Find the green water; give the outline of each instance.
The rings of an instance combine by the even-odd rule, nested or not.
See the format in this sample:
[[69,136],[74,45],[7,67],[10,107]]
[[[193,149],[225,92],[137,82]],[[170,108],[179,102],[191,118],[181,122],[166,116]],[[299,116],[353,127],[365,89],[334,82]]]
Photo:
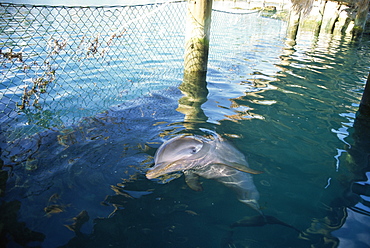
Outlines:
[[[2,213],[8,213],[10,221],[2,217],[8,247],[36,246],[49,247],[256,247],[370,247],[368,206],[369,194],[358,189],[363,185],[369,185],[369,121],[355,118],[369,68],[369,41],[367,37],[358,42],[326,36],[315,38],[305,33],[300,34],[294,46],[285,44],[284,34],[285,22],[260,17],[226,18],[219,13],[214,15],[214,28],[207,80],[208,94],[205,99],[194,99],[203,102],[196,118],[185,121],[184,111],[179,112],[178,104],[185,101],[178,87],[170,87],[112,107],[97,115],[85,118],[63,130],[48,130],[23,140],[9,151],[2,144],[4,162],[14,165],[7,182]],[[260,194],[259,203],[264,214],[278,219],[287,225],[254,223],[250,226],[230,228],[232,224],[239,220],[256,216],[256,212],[237,200],[234,193],[222,185],[212,180],[203,180],[203,192],[190,191],[181,177],[164,184],[146,179],[144,173],[152,165],[154,153],[163,141],[182,133],[205,134],[203,130],[212,130],[227,139],[246,156],[251,168],[265,172],[252,178]],[[75,218],[81,211],[86,211],[90,218]],[[20,229],[22,221],[29,230]]]

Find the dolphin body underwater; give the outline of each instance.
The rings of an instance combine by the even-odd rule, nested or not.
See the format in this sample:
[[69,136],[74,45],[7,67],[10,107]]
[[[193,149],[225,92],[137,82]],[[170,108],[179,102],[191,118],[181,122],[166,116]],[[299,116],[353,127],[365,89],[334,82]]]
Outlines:
[[258,202],[259,197],[259,193],[253,182],[252,174],[259,174],[263,172],[250,169],[244,155],[231,144],[216,134],[213,134],[211,138],[207,138],[195,135],[181,135],[173,138],[163,143],[156,152],[154,158],[155,165],[146,172],[146,177],[149,179],[157,178],[171,173],[182,172],[185,176],[185,181],[190,188],[196,191],[201,191],[202,187],[198,177],[203,177],[207,179],[213,179],[221,183],[235,191],[239,200],[258,212],[258,216],[246,217],[232,224],[230,228],[239,227],[262,226],[268,224],[276,224],[285,226],[293,229],[298,232],[301,232],[294,227],[279,220],[272,216],[264,215],[260,209]]
[[244,155],[228,142],[224,140],[219,136],[215,134],[211,139],[205,138],[201,136],[183,135],[175,137],[163,143],[156,152],[154,159],[155,165],[147,171],[146,176],[150,180],[170,173],[179,172],[183,172],[185,176],[185,181],[190,188],[196,191],[201,191],[202,187],[199,180],[199,176],[208,179],[213,179],[223,184],[236,192],[238,200],[246,204],[260,213],[258,201],[259,197],[259,193],[254,185],[252,176],[249,174],[259,174],[263,172],[250,169]]

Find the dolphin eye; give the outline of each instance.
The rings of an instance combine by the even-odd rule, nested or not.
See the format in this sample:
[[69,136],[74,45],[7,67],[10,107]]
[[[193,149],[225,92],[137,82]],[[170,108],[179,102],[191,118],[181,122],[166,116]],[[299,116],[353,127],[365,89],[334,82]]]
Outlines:
[[191,147],[191,153],[194,153],[192,154],[197,153],[197,151],[196,147]]

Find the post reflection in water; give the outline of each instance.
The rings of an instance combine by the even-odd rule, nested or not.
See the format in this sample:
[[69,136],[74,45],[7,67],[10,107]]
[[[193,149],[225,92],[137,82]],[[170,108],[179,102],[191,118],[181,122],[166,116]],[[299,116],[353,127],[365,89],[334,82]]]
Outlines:
[[184,96],[179,99],[179,105],[177,110],[185,115],[184,120],[184,125],[186,129],[191,130],[196,130],[197,128],[196,123],[206,123],[208,119],[201,107],[207,100],[208,91],[207,87],[206,78],[206,72],[185,72],[183,81],[179,88]]

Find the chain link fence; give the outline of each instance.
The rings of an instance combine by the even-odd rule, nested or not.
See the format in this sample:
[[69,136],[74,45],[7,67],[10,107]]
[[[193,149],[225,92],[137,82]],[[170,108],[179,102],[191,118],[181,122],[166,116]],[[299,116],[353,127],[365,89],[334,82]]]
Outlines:
[[186,3],[181,1],[128,6],[92,7],[41,6],[0,3],[1,50],[0,55],[0,119],[2,135],[7,142],[33,134],[46,128],[59,128],[76,123],[81,117],[93,115],[123,101],[134,99],[152,91],[180,85],[182,78],[184,32],[185,28]]
[[[159,91],[169,96],[177,93],[165,89],[176,89],[183,81],[185,32],[187,1],[170,1],[162,3],[124,6],[87,7],[41,6],[0,3],[0,74],[0,147],[5,148],[2,155],[9,158],[10,151],[24,142],[26,138],[50,129],[63,132],[72,126],[83,122],[83,117],[93,117],[119,104],[148,106],[143,96]],[[242,63],[252,68],[259,59],[257,49],[248,52],[249,61],[235,61],[241,46],[247,46],[261,39],[260,35],[251,37],[249,31],[255,29],[260,30],[264,29],[272,33],[276,31],[269,28],[269,21],[257,17],[259,13],[234,9],[234,13],[216,10],[212,14],[212,21],[208,79],[217,84],[209,84],[209,88],[218,96],[217,81],[230,82],[241,78],[238,65]],[[162,109],[164,103],[156,103],[157,107]]]

